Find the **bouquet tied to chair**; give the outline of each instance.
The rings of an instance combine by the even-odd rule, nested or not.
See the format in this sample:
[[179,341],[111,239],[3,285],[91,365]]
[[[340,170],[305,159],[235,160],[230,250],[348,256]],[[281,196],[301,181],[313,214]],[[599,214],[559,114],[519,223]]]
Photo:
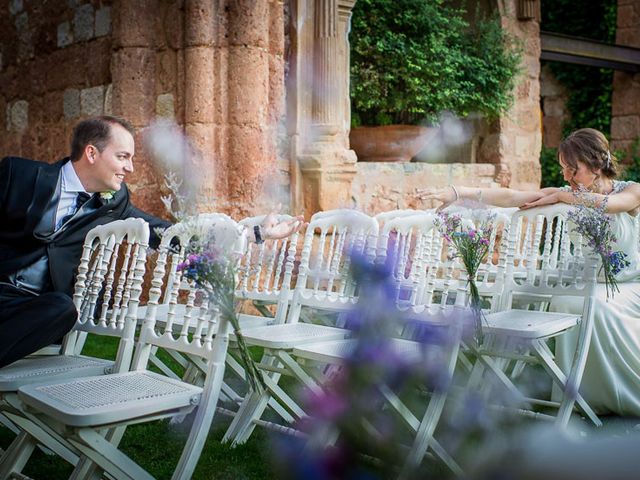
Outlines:
[[230,256],[225,255],[213,246],[214,242],[210,240],[201,244],[196,242],[189,245],[185,260],[177,266],[178,271],[182,272],[185,278],[192,281],[205,292],[208,298],[208,308],[213,315],[218,313],[231,324],[236,340],[241,362],[246,372],[246,378],[251,388],[258,392],[266,388],[262,374],[255,364],[251,356],[242,334],[237,313],[237,303],[235,297],[236,277],[236,260]]
[[453,246],[453,253],[449,256],[450,261],[458,257],[461,261],[467,274],[467,283],[469,287],[469,304],[473,313],[475,333],[474,337],[478,346],[483,343],[482,320],[483,316],[480,297],[476,282],[478,271],[483,261],[489,254],[490,239],[493,228],[493,215],[489,214],[476,225],[465,222],[459,214],[450,214],[446,212],[440,212],[436,221],[437,228],[449,244]]

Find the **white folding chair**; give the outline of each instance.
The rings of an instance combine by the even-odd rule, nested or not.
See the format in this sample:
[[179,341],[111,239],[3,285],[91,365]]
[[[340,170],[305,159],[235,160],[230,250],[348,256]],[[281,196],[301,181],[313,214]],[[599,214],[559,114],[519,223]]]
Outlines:
[[[73,300],[78,312],[78,318],[73,330],[65,336],[61,354],[29,357],[18,361],[0,370],[0,410],[22,431],[0,461],[0,479],[12,472],[20,472],[37,444],[29,433],[41,430],[41,443],[72,463],[77,462],[77,456],[66,448],[54,434],[46,434],[29,413],[25,412],[17,396],[17,390],[23,386],[53,379],[60,380],[85,376],[127,371],[130,366],[134,343],[136,311],[141,293],[149,234],[149,226],[143,219],[131,219],[112,222],[90,230],[86,236],[76,278]],[[80,355],[86,333],[120,338],[115,361]]]
[[[169,320],[161,323],[154,321],[161,292],[153,287],[151,291],[146,320],[141,328],[131,371],[111,375],[85,377],[59,382],[49,382],[22,387],[17,395],[30,408],[40,412],[39,417],[58,431],[75,449],[105,472],[107,476],[118,479],[145,480],[154,478],[116,447],[118,441],[102,436],[105,429],[122,431],[127,425],[194,413],[194,419],[178,464],[171,478],[187,480],[191,477],[201,452],[214,415],[222,383],[227,352],[229,326],[228,319],[217,312],[213,305],[207,314],[191,319],[195,326],[192,331],[186,327],[177,332]],[[195,358],[201,358],[205,366],[205,375],[202,387],[147,370],[147,365],[151,350],[156,347],[181,352]],[[219,251],[232,257],[243,250],[244,237],[238,224],[227,218],[218,218],[208,231],[213,234]]]
[[273,397],[294,416],[279,416],[288,423],[305,415],[298,405],[278,384],[281,373],[291,366],[296,366],[290,355],[292,349],[302,344],[346,338],[350,332],[341,328],[298,321],[303,307],[319,311],[344,312],[352,308],[357,300],[356,286],[349,272],[352,255],[363,255],[372,263],[375,256],[375,245],[378,229],[376,220],[355,210],[335,210],[314,215],[306,231],[296,285],[285,324],[253,328],[244,333],[246,344],[263,347],[266,351],[258,367],[274,373],[265,376],[267,392],[251,392],[244,400],[222,441],[231,441],[235,444],[246,442],[257,423],[268,427],[275,424],[260,420],[269,402]]
[[[437,370],[441,384],[450,386],[459,357],[464,313],[464,291],[457,297],[458,305],[439,305],[402,307],[399,313],[401,317],[400,326],[406,338],[376,339],[388,342],[391,349],[399,359],[416,369],[428,365]],[[430,391],[432,395],[422,402],[410,402],[419,405],[418,410],[413,409],[388,385],[379,382],[377,388],[386,401],[379,408],[390,407],[408,428],[412,434],[412,441],[400,476],[408,475],[418,467],[429,449],[457,476],[462,476],[462,470],[458,464],[434,437],[435,430],[439,422],[449,393],[448,389]],[[328,365],[341,367],[359,346],[368,339],[347,339],[303,345],[293,348],[292,355],[298,362],[297,368],[290,369],[301,383],[313,390],[325,388],[326,378],[324,374]],[[440,342],[431,344],[415,341],[416,333],[426,326],[440,330]],[[335,435],[328,435],[327,445],[336,440]],[[428,385],[419,385],[424,389]],[[366,423],[368,419],[359,419]]]
[[[293,264],[296,255],[299,233],[295,232],[291,236],[281,239],[273,240],[269,239],[260,244],[249,243],[246,251],[241,260],[239,271],[239,283],[235,294],[238,299],[252,301],[254,306],[261,311],[264,317],[258,317],[244,313],[240,314],[240,320],[248,325],[251,320],[255,321],[255,326],[283,323],[286,316],[288,306],[291,300],[293,289],[291,284],[292,280]],[[238,223],[251,231],[257,225],[261,225],[266,215],[261,215],[243,219]],[[277,215],[277,221],[282,222],[294,220],[291,215]],[[276,304],[275,314],[265,309],[265,304]],[[264,316],[276,318],[265,323]]]
[[[574,404],[596,425],[602,424],[589,405],[578,392],[590,343],[593,326],[593,308],[597,261],[590,256],[585,258],[582,254],[581,237],[571,238],[566,228],[566,214],[569,208],[556,206],[523,211],[514,215],[513,222],[525,222],[531,225],[544,225],[546,229],[545,244],[536,251],[531,251],[525,262],[526,275],[519,274],[516,257],[518,233],[514,230],[510,236],[503,298],[508,309],[486,315],[485,333],[489,338],[489,343],[477,352],[480,362],[473,382],[477,382],[483,369],[487,367],[501,380],[513,395],[527,406],[540,405],[546,407],[558,408],[558,415],[553,417],[558,425],[564,426],[568,423]],[[528,398],[521,393],[504,371],[505,362],[495,361],[495,357],[542,365],[546,372],[563,393],[561,402]],[[547,344],[548,339],[561,334],[572,328],[579,328],[579,338],[570,372],[566,376],[558,367]],[[549,312],[534,306],[538,303],[548,304],[552,297],[571,296],[584,298],[582,314],[569,314]],[[557,245],[565,252],[554,255],[552,245]],[[524,310],[511,307],[515,302],[528,308]],[[565,238],[556,240],[552,239],[552,232]],[[537,417],[549,417],[536,412]]]
[[435,227],[436,214],[427,212],[417,212],[411,215],[404,215],[389,219],[384,224],[380,232],[377,247],[376,264],[386,264],[390,268],[396,290],[396,301],[398,305],[413,306],[431,302],[433,290],[427,291],[428,285],[434,286],[432,281],[435,276],[435,270],[439,267],[438,258],[442,250],[441,236]]

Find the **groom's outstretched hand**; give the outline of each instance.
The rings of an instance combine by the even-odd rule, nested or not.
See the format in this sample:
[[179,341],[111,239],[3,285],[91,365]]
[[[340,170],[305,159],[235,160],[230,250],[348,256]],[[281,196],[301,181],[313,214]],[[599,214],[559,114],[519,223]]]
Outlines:
[[289,220],[279,221],[277,215],[273,213],[269,213],[265,218],[261,224],[260,227],[263,239],[278,239],[285,238],[302,229],[306,224],[302,215],[294,217]]

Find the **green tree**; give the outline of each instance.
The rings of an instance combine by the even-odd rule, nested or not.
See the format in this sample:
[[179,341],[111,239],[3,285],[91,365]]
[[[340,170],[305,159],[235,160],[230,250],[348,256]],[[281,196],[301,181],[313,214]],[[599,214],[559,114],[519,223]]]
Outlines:
[[465,11],[441,0],[359,0],[354,10],[350,35],[351,47],[351,86],[352,116],[354,125],[382,125],[394,123],[410,124],[434,120],[441,111],[448,110],[462,117],[476,111],[491,119],[497,117],[511,106],[515,81],[521,59],[521,50],[502,28],[497,18],[487,18],[476,12],[476,21],[471,25],[464,19]]

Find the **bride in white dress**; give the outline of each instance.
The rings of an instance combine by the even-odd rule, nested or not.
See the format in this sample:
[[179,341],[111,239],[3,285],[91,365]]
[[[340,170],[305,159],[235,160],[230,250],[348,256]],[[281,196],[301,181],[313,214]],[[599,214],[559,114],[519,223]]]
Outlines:
[[[608,141],[602,133],[593,129],[580,129],[569,135],[559,146],[558,155],[564,178],[570,185],[560,188],[549,188],[533,191],[522,191],[500,188],[489,189],[452,186],[419,192],[421,198],[439,201],[441,209],[459,200],[470,199],[501,207],[519,207],[523,209],[558,203],[575,203],[577,197],[571,192],[581,187],[588,189],[597,205],[606,200],[606,210],[612,217],[611,223],[617,242],[612,249],[624,251],[630,264],[617,275],[619,291],[607,301],[605,284],[598,284],[594,318],[594,330],[580,391],[592,408],[599,413],[610,413],[640,417],[640,245],[638,214],[640,210],[640,184],[614,180],[618,173],[615,157],[611,154]],[[556,339],[556,362],[565,371],[569,370],[575,346],[576,335],[567,334]],[[565,301],[562,306],[552,303],[551,308],[557,311],[581,311],[581,299],[576,299],[575,306]]]

